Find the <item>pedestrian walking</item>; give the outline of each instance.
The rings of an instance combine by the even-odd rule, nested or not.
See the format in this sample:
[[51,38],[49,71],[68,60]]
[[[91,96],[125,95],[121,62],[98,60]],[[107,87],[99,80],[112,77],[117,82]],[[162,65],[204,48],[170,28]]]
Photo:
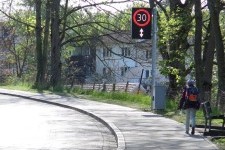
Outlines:
[[185,110],[186,118],[185,128],[186,130],[186,134],[189,134],[189,129],[191,124],[192,129],[191,132],[192,135],[195,134],[196,116],[196,112],[199,108],[200,106],[200,102],[198,97],[199,93],[199,92],[198,88],[193,84],[195,84],[194,80],[188,80],[187,83],[188,84],[184,87],[178,108],[179,110],[183,109]]

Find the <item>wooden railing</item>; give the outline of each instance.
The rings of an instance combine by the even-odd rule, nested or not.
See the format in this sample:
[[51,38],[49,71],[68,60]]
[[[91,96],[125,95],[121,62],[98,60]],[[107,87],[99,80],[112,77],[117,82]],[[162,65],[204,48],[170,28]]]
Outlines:
[[139,85],[136,83],[132,83],[126,82],[128,83],[124,83],[108,84],[104,83],[100,84],[88,84],[78,85],[74,86],[77,87],[87,90],[93,90],[102,91],[113,92],[117,91],[124,92],[132,92],[133,89]]

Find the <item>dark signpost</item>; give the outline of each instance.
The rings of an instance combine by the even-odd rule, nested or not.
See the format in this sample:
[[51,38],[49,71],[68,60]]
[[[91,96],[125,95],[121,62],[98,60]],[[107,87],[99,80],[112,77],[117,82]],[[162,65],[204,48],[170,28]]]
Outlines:
[[135,39],[151,39],[151,27],[152,13],[151,8],[132,8],[132,38]]

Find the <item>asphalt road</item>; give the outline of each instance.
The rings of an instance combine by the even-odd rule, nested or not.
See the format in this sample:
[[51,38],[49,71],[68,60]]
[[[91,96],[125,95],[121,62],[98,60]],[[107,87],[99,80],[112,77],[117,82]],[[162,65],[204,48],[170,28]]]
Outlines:
[[26,99],[4,95],[0,95],[0,149],[3,150],[81,150],[85,149],[86,150],[90,149],[92,150],[107,149],[109,150],[116,149],[116,142],[115,138],[108,129],[102,124],[93,118],[89,116],[73,110],[61,107],[43,103],[32,101]]

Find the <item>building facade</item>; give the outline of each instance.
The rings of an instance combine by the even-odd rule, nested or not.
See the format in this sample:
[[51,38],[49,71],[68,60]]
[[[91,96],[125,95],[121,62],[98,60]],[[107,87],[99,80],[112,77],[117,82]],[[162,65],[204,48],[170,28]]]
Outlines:
[[[151,71],[152,67],[151,62],[151,40],[135,40],[131,39],[129,34],[125,33],[119,33],[121,34],[116,33],[101,37],[98,43],[93,46],[88,48],[86,46],[84,53],[84,47],[82,53],[89,54],[95,50],[91,57],[93,58],[91,63],[94,67],[88,77],[93,76],[85,81],[92,82],[95,77],[98,76],[98,82],[117,83],[123,82],[138,83],[141,81],[142,83],[151,84]],[[156,72],[156,80],[159,82],[165,82],[166,78],[159,73],[159,69]],[[160,55],[158,58],[160,59]],[[75,54],[78,55],[78,53]]]

